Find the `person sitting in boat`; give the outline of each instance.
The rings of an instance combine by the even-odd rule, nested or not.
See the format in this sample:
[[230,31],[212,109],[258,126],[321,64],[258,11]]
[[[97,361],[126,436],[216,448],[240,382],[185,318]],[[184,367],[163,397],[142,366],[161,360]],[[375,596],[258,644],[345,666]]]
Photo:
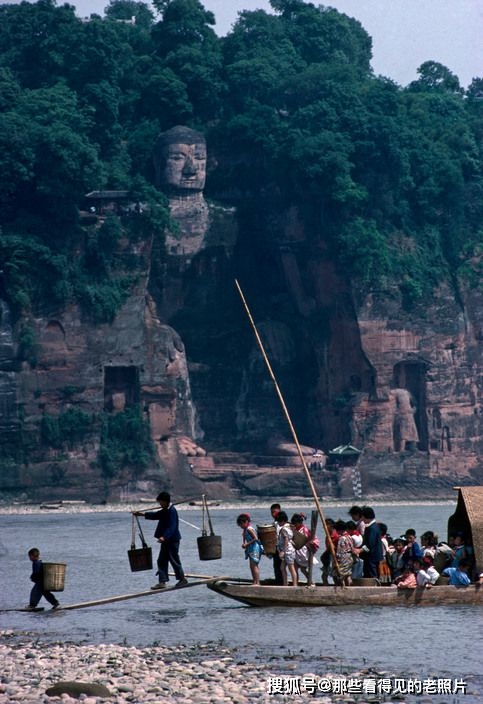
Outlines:
[[362,509],[362,516],[365,525],[363,539],[363,543],[361,552],[361,556],[364,562],[364,577],[369,578],[378,578],[379,574],[379,564],[382,559],[382,548],[380,527],[376,522],[374,509],[365,505]]
[[352,572],[354,561],[354,545],[351,537],[347,529],[346,523],[342,520],[335,521],[335,528],[338,534],[338,538],[336,552],[336,557],[339,568],[339,572],[340,578],[345,586],[350,586],[352,583]]
[[292,541],[293,535],[293,531],[291,525],[288,521],[288,516],[284,511],[280,511],[277,516],[277,521],[280,527],[280,529],[277,540],[277,547],[279,556],[281,560],[281,565],[283,581],[283,585],[287,586],[288,582],[287,569],[292,578],[292,582],[293,586],[298,586],[297,573],[295,566],[295,548]]
[[[430,588],[435,583],[439,576],[439,573],[431,567],[431,558],[416,559],[413,562],[413,570],[416,576],[417,587]],[[427,561],[430,561],[429,565]],[[431,568],[431,573],[429,572]]]
[[413,528],[408,528],[404,534],[407,544],[406,549],[404,552],[403,560],[406,564],[413,561],[415,559],[422,559],[423,555],[423,552],[421,548],[416,539],[416,532]]
[[404,565],[403,571],[401,575],[395,579],[394,584],[399,589],[415,589],[417,586],[417,582],[415,573],[413,570],[412,563],[407,563],[409,564]]
[[436,552],[438,541],[438,537],[433,531],[429,530],[422,534],[420,538],[421,544],[421,549],[423,553],[423,557],[428,556],[434,558]]
[[403,556],[406,546],[406,541],[403,537],[394,539],[392,546],[389,546],[389,550],[387,556],[387,560],[391,573],[391,577],[393,582],[402,575],[405,566]]
[[443,541],[442,541],[437,544],[436,551],[434,557],[434,565],[437,570],[441,573],[445,568],[450,566],[453,558],[453,550],[449,544]]
[[303,513],[297,514],[298,513],[292,515],[290,522],[294,533],[300,533],[305,537],[306,541],[304,545],[295,549],[295,568],[298,574],[299,569],[306,578],[308,586],[313,586],[313,583],[309,577],[309,561],[312,560],[312,565],[318,564],[318,560],[316,559],[314,554],[315,550],[309,545],[314,542],[311,539],[311,532],[309,528],[304,525],[305,516]]
[[243,513],[238,516],[236,521],[238,526],[242,529],[242,547],[245,552],[245,559],[248,559],[254,585],[260,585],[260,573],[259,564],[262,552],[262,548],[256,530],[250,523],[250,515],[246,513]]
[[473,554],[472,548],[467,545],[465,538],[464,533],[458,532],[452,536],[452,540],[453,558],[450,565],[452,567],[457,567],[462,559],[465,558],[471,559]]
[[469,585],[471,581],[468,573],[471,568],[471,560],[468,558],[462,558],[457,567],[448,567],[443,570],[442,574],[449,577],[449,584],[460,587]]
[[422,571],[424,571],[428,577],[431,585],[435,585],[440,575],[434,566],[434,561],[432,557],[427,555],[422,558]]

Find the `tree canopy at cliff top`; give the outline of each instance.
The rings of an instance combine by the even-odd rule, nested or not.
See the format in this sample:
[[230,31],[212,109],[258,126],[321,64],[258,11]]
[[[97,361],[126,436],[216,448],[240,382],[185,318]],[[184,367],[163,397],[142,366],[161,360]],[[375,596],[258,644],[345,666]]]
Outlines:
[[78,208],[88,190],[125,189],[158,208],[166,217],[166,201],[153,189],[152,150],[157,133],[176,124],[187,124],[206,133],[210,153],[219,165],[209,176],[207,188],[213,197],[234,197],[247,229],[256,223],[257,235],[268,244],[279,237],[270,214],[295,204],[303,216],[312,242],[323,240],[340,267],[363,287],[379,285],[391,277],[398,282],[408,304],[421,299],[443,276],[455,281],[465,262],[479,257],[483,241],[481,228],[483,204],[482,149],[483,79],[475,79],[465,93],[456,76],[440,64],[429,60],[420,67],[418,80],[404,88],[370,71],[371,39],[359,23],[333,9],[296,0],[270,0],[275,15],[262,11],[242,12],[232,31],[221,39],[214,33],[214,16],[197,0],[154,0],[154,13],[144,2],[113,0],[104,14],[82,22],[68,3],[58,7],[53,0],[0,6],[0,266],[3,272],[2,293],[17,312],[28,312],[42,296],[60,305],[71,299],[106,298],[106,285],[113,304],[97,315],[108,319],[122,298],[125,281],[111,281],[114,233],[96,239],[88,259],[68,257],[81,235]]

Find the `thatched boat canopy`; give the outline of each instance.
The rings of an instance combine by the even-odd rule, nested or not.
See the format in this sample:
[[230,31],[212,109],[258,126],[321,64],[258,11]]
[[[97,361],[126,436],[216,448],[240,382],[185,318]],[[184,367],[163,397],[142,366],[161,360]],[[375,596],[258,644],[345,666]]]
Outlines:
[[448,521],[448,537],[457,532],[463,532],[466,538],[473,546],[476,563],[476,570],[478,575],[483,572],[483,486],[478,486],[474,487],[458,487],[458,498],[455,513],[451,515]]

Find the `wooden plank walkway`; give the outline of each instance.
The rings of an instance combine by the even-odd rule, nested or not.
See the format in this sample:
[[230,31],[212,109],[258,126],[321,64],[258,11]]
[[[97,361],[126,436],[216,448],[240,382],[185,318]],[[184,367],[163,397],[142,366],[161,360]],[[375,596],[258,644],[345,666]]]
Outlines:
[[65,605],[61,605],[59,609],[64,611],[85,608],[128,600],[142,597],[150,595],[160,595],[174,591],[180,591],[187,588],[206,584],[213,579],[204,579],[189,582],[185,585],[181,586],[172,585],[161,589],[151,589],[144,591],[109,597],[88,601]]
[[0,613],[13,612],[22,612],[37,613],[45,611],[44,607],[36,607],[35,609],[31,609],[26,607],[21,607],[23,608],[12,608],[0,609]]
[[[174,591],[178,591],[195,586],[206,585],[210,582],[220,580],[228,580],[235,581],[249,582],[252,580],[241,578],[235,578],[223,575],[219,576],[188,573],[184,576],[193,580],[182,586],[178,586],[175,584],[159,589],[151,589],[138,592],[112,596],[93,600],[64,605],[61,604],[54,612],[80,609],[138,598],[146,596],[158,595]],[[34,610],[31,609],[25,608],[14,608],[0,609],[0,613],[11,612],[25,612],[36,613],[44,611],[44,607],[38,607]]]

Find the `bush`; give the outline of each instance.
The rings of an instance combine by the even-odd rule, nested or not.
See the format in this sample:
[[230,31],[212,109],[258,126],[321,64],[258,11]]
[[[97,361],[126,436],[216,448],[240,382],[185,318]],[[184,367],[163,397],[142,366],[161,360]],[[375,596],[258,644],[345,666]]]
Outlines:
[[150,436],[149,425],[143,417],[139,407],[131,407],[122,412],[114,414],[103,413],[103,418],[100,449],[98,458],[103,476],[108,479],[117,475],[124,469],[130,469],[140,473],[153,462],[155,454],[154,447]]

